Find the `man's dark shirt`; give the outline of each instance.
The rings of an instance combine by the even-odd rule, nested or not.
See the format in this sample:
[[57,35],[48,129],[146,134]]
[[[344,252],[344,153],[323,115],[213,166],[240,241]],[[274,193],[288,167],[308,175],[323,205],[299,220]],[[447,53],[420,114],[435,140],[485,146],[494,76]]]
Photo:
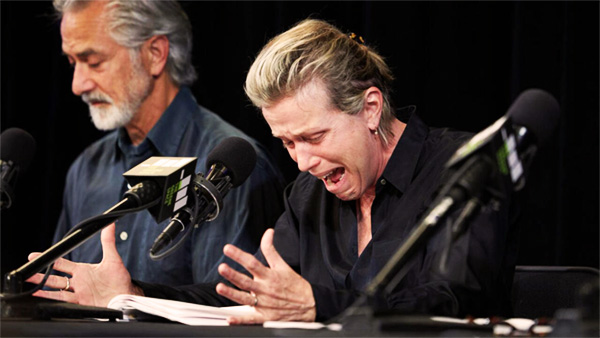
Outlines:
[[[412,107],[400,113],[410,115],[408,124],[376,186],[376,196],[372,206],[372,240],[358,257],[356,201],[342,201],[327,191],[322,181],[306,173],[300,174],[294,184],[286,189],[285,212],[275,226],[274,245],[287,263],[311,284],[316,303],[318,321],[329,319],[350,306],[405,240],[431,203],[444,175],[444,165],[457,148],[470,138],[471,134],[437,128],[429,128],[413,113]],[[422,250],[418,251],[409,263],[410,267],[403,279],[383,301],[383,307],[414,313],[423,313],[456,316],[498,314],[510,312],[507,293],[511,284],[514,255],[508,247],[509,227],[507,207],[503,206],[496,211],[485,205],[465,234],[453,243],[448,259],[449,273],[443,275],[439,270],[439,259],[446,246],[445,231],[438,231]],[[210,294],[210,287],[198,286],[184,290],[177,296],[175,290],[159,290],[146,284],[142,286],[147,295],[220,305],[218,298]],[[259,251],[258,256],[264,261]]]
[[[223,245],[233,243],[253,252],[257,249],[263,231],[274,224],[283,211],[281,200],[283,188],[283,178],[262,146],[208,110],[198,105],[189,88],[183,87],[141,144],[133,146],[124,128],[113,131],[87,148],[73,163],[68,173],[63,200],[63,209],[55,234],[54,242],[61,239],[69,229],[82,220],[102,213],[122,199],[128,186],[122,174],[151,156],[198,157],[196,172],[205,172],[205,161],[209,152],[224,139],[233,136],[241,137],[251,142],[257,152],[257,164],[247,181],[229,192],[224,199],[224,209],[215,221],[202,224],[192,232],[183,246],[162,260],[154,261],[149,257],[149,250],[156,238],[167,225],[169,220],[156,224],[147,210],[125,216],[116,222],[116,241],[117,249],[132,277],[140,280],[174,286],[216,281],[220,278],[216,267],[223,261],[234,263],[222,255]],[[102,257],[100,238],[98,233],[65,257],[76,262],[99,263]]]

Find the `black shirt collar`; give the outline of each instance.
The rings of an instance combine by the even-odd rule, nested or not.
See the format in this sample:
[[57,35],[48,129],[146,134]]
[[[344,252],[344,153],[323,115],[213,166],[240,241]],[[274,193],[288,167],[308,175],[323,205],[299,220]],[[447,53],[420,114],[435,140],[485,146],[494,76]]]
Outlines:
[[385,180],[386,184],[391,184],[398,190],[403,193],[411,183],[424,142],[429,132],[427,125],[416,115],[416,106],[410,106],[398,109],[396,116],[400,121],[406,121],[407,125],[390,158],[382,175]]

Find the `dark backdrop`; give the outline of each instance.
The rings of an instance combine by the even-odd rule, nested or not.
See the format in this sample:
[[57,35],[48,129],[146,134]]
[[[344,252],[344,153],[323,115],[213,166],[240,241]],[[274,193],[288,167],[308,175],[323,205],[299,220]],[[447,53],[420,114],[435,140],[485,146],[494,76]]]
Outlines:
[[[289,181],[295,177],[297,169],[277,140],[273,139],[266,124],[244,96],[242,86],[246,72],[258,50],[271,38],[307,16],[329,20],[345,31],[357,33],[386,57],[396,76],[394,99],[397,106],[416,104],[423,119],[432,126],[446,126],[477,132],[498,119],[522,90],[533,87],[545,89],[557,98],[563,108],[559,126],[546,148],[539,152],[528,182],[529,193],[519,259],[520,264],[598,266],[598,161],[599,69],[598,2],[246,2],[184,2],[183,6],[193,22],[195,40],[193,57],[200,79],[192,88],[199,102],[268,146]],[[60,210],[64,178],[69,165],[84,148],[103,134],[90,123],[86,105],[70,92],[72,70],[62,53],[58,24],[51,17],[51,2],[1,1],[1,129],[20,127],[30,132],[37,141],[38,149],[32,166],[19,182],[15,207],[1,213],[1,266],[3,274],[25,263],[28,252],[48,249]]]

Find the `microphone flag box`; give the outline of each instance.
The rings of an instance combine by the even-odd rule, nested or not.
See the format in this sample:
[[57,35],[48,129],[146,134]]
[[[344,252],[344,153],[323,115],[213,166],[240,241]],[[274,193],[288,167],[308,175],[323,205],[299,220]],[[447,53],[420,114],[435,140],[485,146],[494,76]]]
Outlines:
[[194,177],[197,157],[165,157],[153,156],[123,174],[130,186],[134,186],[139,183],[145,181],[153,181],[157,183],[162,192],[161,201],[156,205],[148,209],[148,210],[158,224],[159,223],[170,217],[178,210],[187,204],[191,183]]

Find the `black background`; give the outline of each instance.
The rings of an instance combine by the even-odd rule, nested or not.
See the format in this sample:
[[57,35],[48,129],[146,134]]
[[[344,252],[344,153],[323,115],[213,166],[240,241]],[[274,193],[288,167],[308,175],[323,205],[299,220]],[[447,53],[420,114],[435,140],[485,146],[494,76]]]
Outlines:
[[[599,267],[598,196],[599,37],[598,2],[327,2],[245,2],[182,2],[192,22],[194,33],[193,61],[200,77],[192,89],[199,102],[265,144],[271,150],[289,182],[298,172],[278,140],[271,137],[268,127],[244,95],[242,87],[246,73],[255,55],[270,38],[309,16],[327,20],[345,31],[360,35],[386,58],[396,75],[394,99],[396,106],[416,104],[421,117],[431,126],[446,126],[478,132],[502,116],[520,92],[531,87],[541,88],[553,94],[561,104],[562,112],[558,127],[547,147],[539,151],[528,181],[529,194],[523,226],[518,264],[537,265],[578,265]],[[59,24],[52,17],[51,2],[1,1],[1,130],[18,126],[33,134],[38,146],[33,165],[20,179],[15,206],[1,213],[1,275],[27,262],[27,253],[48,249],[60,210],[64,180],[69,165],[86,146],[103,135],[92,126],[85,104],[70,92],[72,71],[61,51]]]

